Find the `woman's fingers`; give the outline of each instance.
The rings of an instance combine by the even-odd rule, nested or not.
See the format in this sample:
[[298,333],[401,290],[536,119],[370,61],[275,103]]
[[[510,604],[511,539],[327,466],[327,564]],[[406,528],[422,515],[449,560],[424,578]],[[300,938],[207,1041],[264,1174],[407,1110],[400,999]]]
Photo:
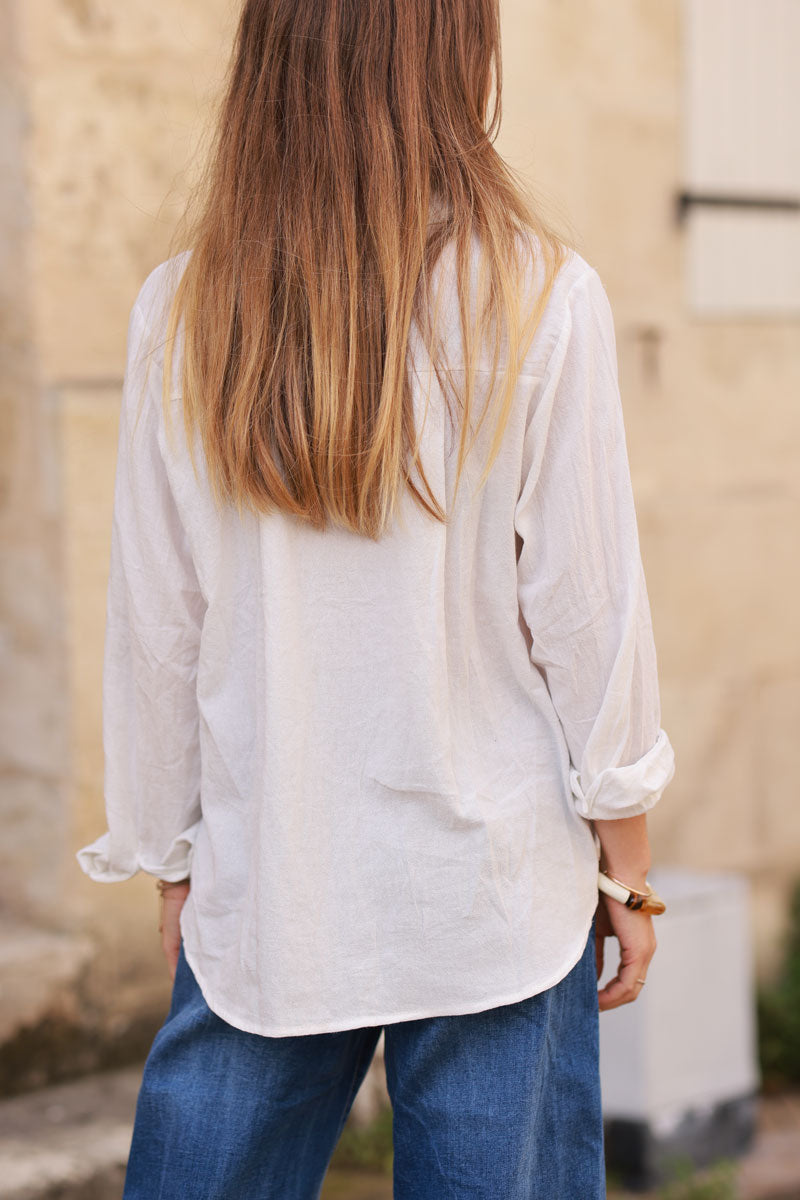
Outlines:
[[598,992],[598,1003],[601,1011],[608,1010],[631,1002],[636,999],[641,989],[644,985],[637,980],[646,978],[644,974],[637,976],[619,973]]
[[174,982],[180,948],[181,937],[180,922],[180,913],[189,890],[188,884],[185,888],[181,887],[171,888],[164,893],[162,900],[162,948],[166,958],[171,979]]
[[620,948],[620,963],[617,973],[598,993],[598,1003],[601,1011],[611,1009],[636,999],[644,985],[641,981],[646,980],[648,968],[656,949],[656,943],[651,916],[630,910],[614,899],[603,896],[600,903],[604,906],[608,924],[619,942]]
[[602,974],[604,965],[604,938],[596,935],[595,944],[596,970],[597,978],[599,980]]

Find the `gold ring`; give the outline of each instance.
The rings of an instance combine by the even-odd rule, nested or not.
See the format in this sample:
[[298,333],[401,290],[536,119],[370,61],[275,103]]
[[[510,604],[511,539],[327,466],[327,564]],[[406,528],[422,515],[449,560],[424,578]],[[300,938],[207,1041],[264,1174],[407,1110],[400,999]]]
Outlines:
[[641,984],[645,984],[646,983],[646,979],[643,979],[639,978],[635,981]]

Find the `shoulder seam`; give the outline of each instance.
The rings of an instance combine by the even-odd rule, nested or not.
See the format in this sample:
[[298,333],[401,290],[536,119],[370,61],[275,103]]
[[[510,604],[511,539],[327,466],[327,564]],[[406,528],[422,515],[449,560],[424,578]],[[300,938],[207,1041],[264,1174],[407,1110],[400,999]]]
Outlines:
[[[572,314],[570,302],[573,293],[578,286],[585,283],[595,271],[593,267],[587,264],[587,269],[576,279],[570,285],[564,298],[563,307],[565,313],[569,314],[570,322],[569,328],[566,332],[569,338],[572,334]],[[545,362],[542,373],[542,378],[546,378],[550,370],[551,364],[558,348],[561,344],[565,336],[565,329],[562,325]]]

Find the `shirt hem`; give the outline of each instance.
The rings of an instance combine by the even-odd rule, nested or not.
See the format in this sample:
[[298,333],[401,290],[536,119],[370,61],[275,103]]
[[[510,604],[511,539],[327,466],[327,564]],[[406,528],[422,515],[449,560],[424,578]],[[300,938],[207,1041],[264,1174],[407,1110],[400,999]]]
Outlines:
[[444,1009],[438,1006],[435,1010],[416,1010],[388,1015],[372,1014],[350,1018],[345,1023],[335,1021],[285,1027],[259,1025],[230,1012],[225,1005],[218,1004],[211,996],[211,991],[197,967],[193,949],[188,946],[182,931],[184,954],[209,1009],[227,1023],[244,1032],[267,1037],[288,1037],[343,1032],[359,1028],[384,1026],[406,1021],[439,1017],[468,1015],[519,1002],[545,991],[561,982],[579,962],[584,952],[596,911],[596,905],[579,941],[579,948],[568,957],[566,966],[562,965],[542,984],[526,987],[513,993],[472,1002],[465,1006]]

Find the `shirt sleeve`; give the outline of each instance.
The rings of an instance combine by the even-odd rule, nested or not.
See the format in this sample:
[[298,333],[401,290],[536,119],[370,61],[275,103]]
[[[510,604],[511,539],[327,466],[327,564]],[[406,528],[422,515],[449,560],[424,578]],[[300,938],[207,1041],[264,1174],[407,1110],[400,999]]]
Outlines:
[[130,317],[119,430],[107,596],[102,695],[105,806],[108,831],[76,853],[81,869],[95,881],[110,882],[125,880],[141,870],[166,880],[181,880],[190,874],[192,848],[201,817],[199,719],[196,691],[197,660],[205,605],[169,482],[159,438],[162,371],[147,360],[146,322],[137,300]]
[[525,434],[521,488],[515,511],[515,527],[522,541],[518,562],[518,591],[521,613],[531,633],[531,660],[544,677],[569,749],[571,793],[578,812],[586,818],[613,819],[643,814],[655,805],[674,773],[674,752],[661,722],[656,653],[639,541],[619,388],[614,323],[608,298],[597,272],[591,267],[570,287],[563,324],[532,403]]

